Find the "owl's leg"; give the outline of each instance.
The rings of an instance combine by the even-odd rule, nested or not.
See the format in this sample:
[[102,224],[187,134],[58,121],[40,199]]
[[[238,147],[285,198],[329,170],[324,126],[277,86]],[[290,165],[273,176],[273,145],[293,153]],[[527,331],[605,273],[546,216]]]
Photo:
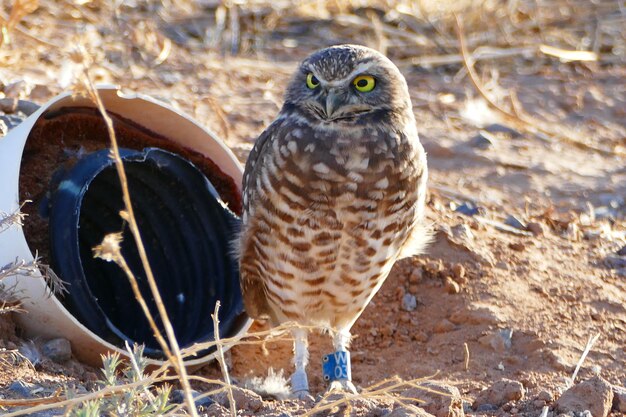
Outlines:
[[335,353],[326,356],[334,362],[334,375],[329,375],[333,378],[328,391],[340,390],[350,392],[356,395],[357,391],[351,380],[351,369],[350,356],[348,351],[348,347],[351,339],[351,335],[349,330],[342,329],[337,332],[333,338],[333,345],[335,349]]
[[295,371],[291,377],[291,386],[293,395],[297,398],[302,399],[309,397],[309,391],[308,380],[306,372],[306,368],[309,357],[307,336],[308,331],[305,329],[293,329],[292,334],[294,338],[294,357]]

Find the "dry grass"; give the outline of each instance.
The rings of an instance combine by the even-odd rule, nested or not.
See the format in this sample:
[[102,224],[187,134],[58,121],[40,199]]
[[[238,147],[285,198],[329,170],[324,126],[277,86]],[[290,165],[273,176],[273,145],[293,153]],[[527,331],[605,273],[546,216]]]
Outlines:
[[[511,90],[495,100],[487,87],[500,91],[497,82],[487,77],[491,68],[503,72],[521,68],[527,73],[540,73],[545,66],[567,61],[592,74],[598,66],[626,64],[626,12],[618,2],[592,2],[573,0],[550,0],[539,2],[517,0],[413,1],[304,1],[256,1],[213,3],[186,0],[138,1],[132,7],[121,2],[64,0],[44,2],[17,0],[0,8],[0,69],[36,68],[42,60],[59,68],[59,85],[89,96],[99,108],[109,128],[112,152],[124,190],[126,209],[121,215],[131,226],[166,332],[162,336],[146,306],[144,310],[169,361],[158,369],[146,373],[139,351],[130,352],[131,361],[121,379],[117,373],[119,357],[104,357],[104,383],[98,391],[75,397],[67,395],[44,399],[32,407],[8,413],[4,417],[25,415],[53,408],[65,408],[73,416],[95,415],[105,408],[119,405],[129,393],[136,394],[147,415],[177,415],[184,406],[169,407],[162,384],[179,382],[185,390],[186,412],[196,415],[191,389],[191,382],[204,382],[220,388],[202,395],[212,395],[225,390],[230,393],[231,413],[236,413],[232,390],[223,356],[219,358],[225,382],[187,374],[182,360],[208,348],[217,347],[219,351],[240,344],[263,344],[269,339],[285,338],[292,325],[222,340],[217,333],[215,340],[186,349],[179,348],[150,271],[134,216],[112,125],[93,86],[95,82],[121,80],[131,84],[137,79],[159,86],[159,72],[184,67],[193,72],[193,63],[181,63],[181,53],[209,52],[210,56],[231,55],[233,59],[208,62],[202,65],[226,73],[236,67],[238,71],[253,73],[260,64],[252,59],[259,55],[272,55],[282,62],[267,70],[289,73],[293,65],[292,50],[310,51],[329,44],[351,40],[357,32],[363,42],[385,51],[402,67],[454,69],[459,77],[467,76],[478,94],[515,126],[547,140],[574,143],[595,152],[623,154],[618,143],[599,145],[579,138],[566,126],[546,126],[546,121],[529,116]],[[391,378],[367,388],[358,396],[349,395],[337,400],[321,401],[304,415],[338,408],[357,398],[390,399],[411,408],[397,393],[408,387],[421,388],[422,378],[407,381]],[[117,250],[112,237],[96,250],[96,255],[114,261],[126,272],[132,285],[135,279]],[[6,224],[22,221],[19,213],[0,216],[0,232]],[[217,102],[208,97],[227,135],[229,127]],[[291,35],[314,22],[319,28],[304,38]],[[0,278],[29,266],[18,262],[0,271]],[[145,307],[142,294],[133,286],[138,301]],[[3,406],[32,405],[27,403],[15,404],[0,401]],[[466,368],[470,356],[466,350]]]

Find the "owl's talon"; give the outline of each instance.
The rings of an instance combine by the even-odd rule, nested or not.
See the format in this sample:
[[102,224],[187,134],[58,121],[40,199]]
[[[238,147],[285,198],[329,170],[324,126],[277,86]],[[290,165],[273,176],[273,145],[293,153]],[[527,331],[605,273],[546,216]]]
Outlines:
[[293,399],[299,400],[303,400],[309,402],[314,402],[315,400],[310,394],[308,390],[301,390],[303,391],[298,391],[292,392],[291,397]]
[[328,393],[333,392],[339,391],[348,392],[353,394],[357,394],[358,393],[355,386],[354,385],[351,380],[334,380],[330,385],[328,389]]

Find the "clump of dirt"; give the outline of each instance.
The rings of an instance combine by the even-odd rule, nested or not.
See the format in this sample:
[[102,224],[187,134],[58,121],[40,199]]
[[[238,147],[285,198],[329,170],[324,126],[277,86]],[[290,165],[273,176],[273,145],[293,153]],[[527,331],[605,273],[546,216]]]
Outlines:
[[[23,152],[20,174],[20,199],[33,201],[22,209],[28,216],[24,226],[25,235],[31,248],[38,251],[45,263],[49,256],[48,221],[39,211],[47,209],[43,207],[58,175],[70,169],[81,156],[95,151],[108,148],[110,141],[104,121],[95,108],[78,107],[67,107],[57,111],[44,114],[36,123],[30,133]],[[155,147],[176,153],[189,160],[204,173],[220,195],[234,212],[239,214],[241,210],[241,199],[237,186],[231,178],[222,172],[216,164],[207,157],[173,142],[169,139],[117,114],[110,113],[114,123],[118,144],[122,148],[141,150],[148,147]]]

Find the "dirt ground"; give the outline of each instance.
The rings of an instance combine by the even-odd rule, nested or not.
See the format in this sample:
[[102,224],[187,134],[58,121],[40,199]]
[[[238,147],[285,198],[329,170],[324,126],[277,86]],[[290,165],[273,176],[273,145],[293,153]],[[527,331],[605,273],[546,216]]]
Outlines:
[[[461,63],[423,65],[414,61],[425,56],[459,55],[443,41],[442,52],[416,43],[403,47],[406,38],[377,26],[378,17],[364,18],[360,8],[347,8],[339,19],[279,16],[274,29],[249,37],[243,25],[236,55],[226,35],[215,44],[211,33],[201,32],[216,12],[207,4],[201,11],[161,20],[139,19],[150,12],[137,5],[135,20],[117,15],[112,23],[100,23],[96,3],[73,2],[66,12],[51,2],[43,2],[40,10],[25,18],[24,33],[15,32],[11,44],[0,47],[0,96],[44,102],[72,85],[80,67],[45,42],[63,43],[81,38],[94,56],[92,72],[96,79],[155,96],[178,107],[219,134],[243,164],[258,134],[272,121],[280,108],[282,93],[298,61],[318,47],[351,41],[377,47],[387,38],[389,56],[398,63],[409,84],[420,137],[428,153],[430,176],[427,216],[438,233],[427,255],[401,261],[353,328],[352,371],[355,385],[363,388],[394,375],[407,379],[430,377],[459,389],[469,415],[538,415],[564,391],[590,337],[600,335],[578,372],[577,383],[598,375],[616,387],[626,387],[626,67],[623,52],[600,45],[600,62],[566,62],[543,54],[477,62],[478,77],[494,99],[508,109],[512,92],[521,110],[548,128],[537,131],[527,124],[513,122],[490,107],[472,83]],[[0,394],[13,398],[17,395],[5,388],[18,379],[44,387],[43,395],[68,382],[89,390],[98,372],[73,360],[62,366],[45,359],[36,367],[1,367]],[[269,356],[258,346],[235,347],[230,353],[231,373],[237,380],[266,375],[269,368],[291,372],[291,344],[282,342],[268,344]],[[470,407],[481,391],[504,379],[521,382],[525,396],[480,409]],[[315,336],[311,342],[309,376],[314,394],[322,393],[321,355],[330,352],[330,342],[326,336]],[[2,319],[0,347],[12,349],[24,342],[8,317]],[[454,45],[455,34],[436,22],[424,30],[425,38],[438,36]],[[130,47],[118,46],[111,28],[115,24],[129,35]],[[481,42],[478,28],[471,26],[470,49],[491,44],[489,36]],[[220,375],[215,363],[196,372],[202,375]],[[50,28],[41,26],[56,13],[65,17]],[[82,20],[81,30],[67,34],[63,29]],[[356,31],[354,18],[373,23]],[[536,35],[539,41],[556,43],[554,36]],[[529,45],[534,38],[531,32],[518,44]],[[163,47],[168,42],[172,50],[163,60]],[[578,25],[570,13],[567,25]],[[576,30],[587,30],[587,21]]]

